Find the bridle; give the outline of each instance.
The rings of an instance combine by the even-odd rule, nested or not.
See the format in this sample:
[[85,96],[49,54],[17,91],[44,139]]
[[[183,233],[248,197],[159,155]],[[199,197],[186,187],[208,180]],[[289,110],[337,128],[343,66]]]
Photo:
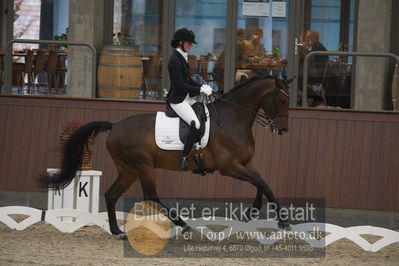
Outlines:
[[[289,94],[284,91],[283,89],[279,88],[280,89],[275,89],[273,93],[272,105],[271,107],[272,113],[271,115],[263,114],[266,116],[266,120],[261,122],[263,122],[262,126],[270,128],[272,130],[273,134],[277,128],[276,129],[275,123],[276,125],[276,121],[275,119],[279,117],[287,117],[290,115],[287,113],[278,113],[278,102],[276,106],[277,99],[280,93],[281,93],[289,99]],[[258,113],[261,112],[259,108]]]
[[273,93],[274,93],[274,96],[272,100],[272,108],[271,108],[273,112],[271,113],[273,114],[269,116],[272,118],[272,119],[278,117],[288,117],[289,114],[287,113],[280,114],[277,112],[278,108],[278,103],[277,105],[275,104],[279,93],[281,93],[289,99],[290,98],[288,94],[282,89],[275,89]]
[[264,127],[270,128],[274,132],[276,129],[275,125],[276,123],[276,118],[281,117],[288,117],[288,113],[279,114],[277,111],[278,105],[275,104],[278,96],[281,93],[289,99],[289,95],[283,89],[279,88],[274,90],[273,94],[272,105],[272,114],[270,115],[263,112],[259,108],[257,112],[252,111],[224,98],[211,95],[213,98],[213,100],[209,101],[207,96],[205,99],[207,104],[210,103],[214,110],[216,117],[217,121],[217,125],[222,126],[218,113],[216,109],[213,104],[216,99],[227,103],[236,109],[240,111],[249,115],[255,115],[255,122],[260,125]]

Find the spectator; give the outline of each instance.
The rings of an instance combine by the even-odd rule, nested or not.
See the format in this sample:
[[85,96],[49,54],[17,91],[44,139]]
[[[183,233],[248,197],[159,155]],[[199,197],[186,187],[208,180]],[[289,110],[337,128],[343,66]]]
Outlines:
[[[303,43],[302,49],[300,49],[300,55],[302,59],[309,53],[315,51],[328,51],[325,47],[319,40],[320,35],[318,31],[314,30],[308,30],[305,36],[305,40]],[[310,62],[309,77],[314,79],[318,79],[323,78],[325,69],[329,60],[328,55],[315,55]]]
[[[325,47],[319,40],[320,33],[315,30],[308,30],[305,35],[304,41],[301,46],[299,46],[300,65],[299,66],[298,89],[302,92],[303,71],[303,67],[304,59],[309,52],[318,51],[328,51]],[[328,55],[317,55],[309,58],[308,71],[308,85],[315,85],[322,84],[325,73],[326,68],[329,61]],[[314,106],[319,104],[323,102],[326,104],[320,93],[313,91],[312,86],[308,86],[308,99],[311,99],[311,103],[309,103],[310,106]],[[301,98],[298,98],[298,105],[301,101]]]
[[259,27],[254,29],[254,32],[251,40],[245,42],[245,52],[246,58],[247,56],[250,61],[257,61],[261,60],[265,58],[265,51],[266,53],[264,46],[261,42],[261,41],[263,37],[263,30]]
[[[241,28],[237,28],[236,48],[235,65],[236,69],[240,68],[242,64],[248,63],[248,58],[246,57],[245,50],[245,30]],[[225,55],[225,51],[223,51],[218,58],[214,68],[214,72],[213,74],[219,88],[222,88],[224,85],[224,71]],[[237,71],[236,78],[240,79],[242,74],[238,69]],[[244,75],[246,75],[245,72]]]

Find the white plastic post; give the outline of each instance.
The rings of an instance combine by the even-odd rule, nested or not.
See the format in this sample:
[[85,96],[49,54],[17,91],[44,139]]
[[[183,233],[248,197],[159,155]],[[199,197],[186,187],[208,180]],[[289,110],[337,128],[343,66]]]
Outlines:
[[[76,181],[76,179],[74,179],[72,183],[62,190],[62,195],[61,204],[62,205],[57,208],[71,209],[74,209],[74,185]],[[69,217],[61,217],[61,221],[70,222],[74,221],[73,220],[73,218]]]
[[[57,209],[74,209],[84,211],[91,213],[98,213],[99,209],[99,192],[101,171],[89,170],[83,170],[85,171],[78,172],[76,176],[73,180],[65,189],[59,190],[48,190],[48,210]],[[72,218],[68,217],[62,217],[60,221],[68,222],[72,222]],[[47,173],[51,174],[56,172],[60,169],[47,169]]]

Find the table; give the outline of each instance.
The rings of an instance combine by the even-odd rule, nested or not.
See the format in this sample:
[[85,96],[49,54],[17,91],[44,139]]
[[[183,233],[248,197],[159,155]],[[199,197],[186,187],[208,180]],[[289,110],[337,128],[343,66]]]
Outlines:
[[241,64],[236,68],[243,69],[247,69],[262,73],[266,75],[267,76],[272,76],[276,75],[278,77],[282,78],[286,77],[286,73],[287,63],[283,62],[271,62],[265,63],[267,62],[253,63]]

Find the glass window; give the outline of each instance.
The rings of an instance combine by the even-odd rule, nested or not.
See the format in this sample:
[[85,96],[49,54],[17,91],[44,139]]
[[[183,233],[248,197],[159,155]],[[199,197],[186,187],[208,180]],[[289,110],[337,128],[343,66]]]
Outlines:
[[138,97],[144,99],[162,99],[164,94],[161,88],[161,65],[162,33],[163,29],[162,24],[162,0],[114,0],[113,46],[137,46],[141,58],[143,81],[141,86],[141,90]]
[[355,0],[351,0],[350,3],[350,10],[349,27],[349,36],[348,47],[348,51],[353,51],[353,43],[354,29],[355,5]]
[[[34,0],[27,1],[19,0],[14,0],[14,14],[13,33],[13,37],[17,39],[34,39],[51,40],[59,38],[67,38],[66,35],[68,26],[69,6],[69,1],[63,0],[46,0],[48,1]],[[18,50],[27,49],[47,48],[47,45],[29,44],[14,44],[13,48]]]
[[[16,0],[14,3],[14,14],[13,33],[13,37],[17,39],[39,39],[40,33],[40,25],[41,5],[41,1],[37,0],[29,1]],[[12,47],[15,49],[33,48],[37,48],[39,46],[36,44],[16,44]]]
[[276,75],[280,77],[286,77],[288,49],[288,35],[289,13],[289,7],[290,1],[252,1],[238,0],[238,8],[236,65],[236,69],[235,82],[239,82],[261,73],[267,76]]
[[[65,94],[67,84],[67,60],[68,52],[59,50],[65,50],[67,46],[37,44],[13,43],[12,70],[12,93],[17,94]],[[14,7],[13,30],[13,38],[17,39],[50,40],[60,40],[67,41],[68,37],[69,0],[32,0],[28,1],[18,0],[14,0]],[[57,50],[53,52],[50,50]]]
[[160,0],[114,0],[114,44],[119,45],[134,45],[139,47],[140,52],[145,53],[156,53],[160,54],[162,38],[161,16],[162,6]]
[[[325,49],[334,51],[339,50],[349,51],[353,50],[354,0],[348,2],[344,2],[340,0],[311,0],[311,9],[310,28],[313,33],[305,33],[310,36],[304,38],[309,51],[321,51]],[[350,108],[352,79],[352,57],[342,57],[319,55],[309,59],[308,76],[308,91],[309,99],[308,104],[313,107],[320,106],[328,106],[346,108]],[[318,40],[319,44],[314,44],[313,37]],[[317,32],[318,38],[314,37]]]
[[195,33],[197,44],[193,46],[190,52],[189,60],[190,70],[195,78],[204,83],[208,83],[216,92],[223,88],[224,74],[224,50],[226,35],[226,18],[227,0],[216,0],[212,1],[206,0],[176,0],[176,12],[175,29],[184,27],[189,28]]
[[317,30],[320,34],[320,42],[324,44],[327,49],[332,49],[336,50],[339,48],[340,34],[340,20],[341,4],[341,0],[312,0],[311,21],[311,30]]

